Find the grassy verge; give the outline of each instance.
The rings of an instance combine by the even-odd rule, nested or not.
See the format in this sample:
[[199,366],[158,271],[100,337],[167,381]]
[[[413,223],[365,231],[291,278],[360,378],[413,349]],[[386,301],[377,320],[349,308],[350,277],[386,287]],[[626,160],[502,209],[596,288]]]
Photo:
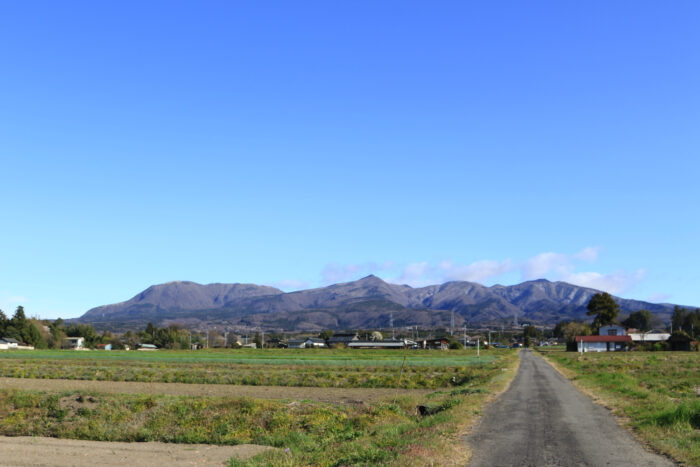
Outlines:
[[700,399],[696,391],[700,391],[700,354],[693,352],[636,352],[614,353],[587,353],[582,356],[573,352],[539,350],[542,354],[586,392],[596,397],[605,405],[611,408],[635,434],[639,439],[658,451],[688,465],[700,465]]
[[489,396],[504,387],[510,379],[517,361],[516,353],[510,351],[487,363],[474,366],[473,378],[461,386],[437,391],[427,396],[404,396],[363,406],[351,406],[303,401],[267,401],[244,398],[120,395],[73,392],[56,393],[12,390],[0,390],[0,435],[38,435],[65,438],[115,441],[160,441],[178,443],[238,444],[247,443],[267,445],[281,448],[241,464],[235,461],[233,465],[407,465],[446,465],[462,463],[467,455],[461,443],[455,441]]

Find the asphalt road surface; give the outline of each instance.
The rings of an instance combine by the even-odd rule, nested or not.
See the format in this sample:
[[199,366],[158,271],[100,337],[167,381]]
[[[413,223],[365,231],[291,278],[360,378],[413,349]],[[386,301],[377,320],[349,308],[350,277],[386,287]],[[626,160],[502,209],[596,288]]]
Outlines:
[[626,431],[618,426],[614,418],[608,410],[594,403],[540,357],[527,350],[522,350],[519,370],[509,389],[495,402],[485,410],[481,422],[466,439],[474,454],[468,467],[517,466],[550,466],[554,467],[585,466],[670,466],[675,465],[666,458],[648,452]]

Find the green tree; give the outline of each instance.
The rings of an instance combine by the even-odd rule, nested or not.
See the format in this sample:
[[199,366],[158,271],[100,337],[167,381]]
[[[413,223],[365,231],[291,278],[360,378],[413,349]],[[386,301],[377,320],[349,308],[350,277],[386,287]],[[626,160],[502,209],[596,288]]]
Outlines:
[[319,334],[319,338],[326,340],[326,341],[331,338],[334,334],[334,332],[330,330],[324,330]]
[[260,334],[258,333],[257,332],[255,336],[253,342],[255,343],[257,348],[262,348],[262,339]]
[[9,324],[9,321],[7,317],[4,312],[0,309],[0,337],[3,337],[6,329]]
[[39,330],[36,323],[31,322],[27,322],[23,335],[24,339],[26,343],[39,349],[43,349],[48,347],[47,342]]
[[23,306],[18,306],[12,319],[10,320],[10,324],[20,331],[24,329],[27,323],[27,319],[24,310]]
[[595,315],[592,325],[594,329],[598,329],[602,326],[614,324],[619,312],[619,306],[610,294],[605,292],[596,294],[592,297],[587,306],[588,312],[586,314],[590,316]]
[[621,323],[628,328],[635,328],[643,332],[646,332],[652,329],[653,316],[651,312],[647,310],[640,310],[630,314],[630,316]]
[[676,305],[672,314],[671,323],[673,330],[682,329],[685,319],[686,319],[687,311],[683,308]]

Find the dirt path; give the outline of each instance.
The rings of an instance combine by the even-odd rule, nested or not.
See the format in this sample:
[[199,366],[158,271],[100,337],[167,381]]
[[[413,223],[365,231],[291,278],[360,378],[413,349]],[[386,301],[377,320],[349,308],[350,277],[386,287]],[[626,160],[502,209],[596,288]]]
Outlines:
[[485,410],[481,423],[466,440],[474,452],[469,467],[496,466],[648,466],[652,467],[673,466],[672,462],[663,457],[648,452],[626,431],[619,426],[608,410],[595,404],[541,358],[524,349],[521,353],[521,364],[515,379],[508,390],[498,400]]
[[265,446],[249,445],[227,446],[195,445],[182,445],[162,443],[130,443],[87,441],[38,437],[0,437],[0,466],[91,466],[95,465],[129,467],[154,466],[222,466],[227,464],[230,458],[246,459],[271,448]]
[[[353,404],[369,403],[380,399],[392,397],[397,393],[397,389],[379,388],[372,389],[358,388],[336,388],[257,386],[209,384],[161,383],[122,382],[49,379],[4,378],[0,379],[0,388],[46,391],[79,391],[109,393],[179,395],[229,397],[247,397],[261,399],[285,399],[310,400],[334,403]],[[427,394],[433,390],[405,390],[398,390],[398,394]]]

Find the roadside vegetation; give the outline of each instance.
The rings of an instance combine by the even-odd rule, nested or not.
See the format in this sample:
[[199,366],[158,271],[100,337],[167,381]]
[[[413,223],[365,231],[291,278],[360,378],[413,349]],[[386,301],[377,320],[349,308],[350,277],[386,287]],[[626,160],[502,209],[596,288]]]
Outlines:
[[[262,454],[246,462],[232,461],[232,465],[407,465],[420,465],[462,463],[467,457],[466,447],[455,439],[467,427],[491,394],[504,388],[513,376],[518,359],[515,351],[490,351],[479,360],[469,351],[449,352],[430,351],[416,354],[422,365],[403,364],[403,355],[379,352],[375,358],[386,365],[373,367],[393,379],[396,386],[409,387],[418,377],[431,378],[431,373],[420,375],[412,370],[443,372],[450,377],[446,386],[429,394],[403,395],[368,404],[343,405],[301,400],[270,401],[245,398],[194,397],[186,396],[101,394],[74,391],[59,393],[0,389],[0,435],[33,435],[108,441],[158,441],[180,443],[240,444],[249,443],[273,446],[280,449]],[[371,351],[324,351],[317,354],[332,363],[324,365],[302,365],[284,371],[288,377],[295,371],[328,372],[316,380],[320,383],[331,374],[359,371],[361,367],[347,363],[363,359],[372,361]],[[149,371],[167,373],[174,361],[122,360],[122,366],[149,365]],[[20,358],[2,358],[3,363],[33,366],[48,372],[50,359]],[[78,367],[90,361],[77,359],[53,359],[53,367]],[[220,362],[230,372],[238,372],[240,364]],[[285,366],[268,363],[263,370],[274,372]],[[439,354],[448,362],[470,362],[466,365],[450,366],[440,361]],[[187,361],[191,371],[202,363]],[[262,352],[249,352],[250,357],[260,358]],[[121,362],[106,360],[105,365]],[[362,380],[351,387],[362,387]],[[435,364],[427,367],[424,361],[430,361]],[[223,356],[211,352],[202,355]],[[237,353],[229,350],[228,357]]]
[[687,465],[700,465],[700,355],[696,352],[615,352],[587,353],[582,356],[576,353],[540,349],[541,353],[563,371],[583,389],[598,398],[624,419],[626,424],[645,442],[660,452],[664,453]]

